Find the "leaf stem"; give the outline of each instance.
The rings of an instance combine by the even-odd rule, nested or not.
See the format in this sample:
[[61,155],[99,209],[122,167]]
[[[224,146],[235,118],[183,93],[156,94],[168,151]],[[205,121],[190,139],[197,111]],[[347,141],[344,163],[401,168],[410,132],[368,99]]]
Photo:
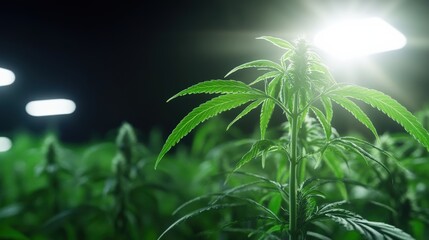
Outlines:
[[320,93],[315,97],[310,100],[307,105],[306,105],[297,113],[298,115],[302,113],[308,108],[312,105],[319,99],[323,96],[327,94],[331,91],[337,87],[338,86],[334,84]]
[[254,89],[255,91],[256,92],[273,101],[274,101],[277,106],[281,108],[286,115],[287,118],[292,115],[292,114],[283,103],[276,98],[275,98],[264,92],[257,89]]

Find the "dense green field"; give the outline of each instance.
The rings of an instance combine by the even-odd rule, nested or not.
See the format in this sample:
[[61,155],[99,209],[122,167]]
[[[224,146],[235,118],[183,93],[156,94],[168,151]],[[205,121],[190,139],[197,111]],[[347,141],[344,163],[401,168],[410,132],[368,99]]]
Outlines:
[[[160,164],[157,170],[153,169],[156,157],[162,145],[162,139],[159,131],[137,134],[139,141],[128,143],[132,150],[131,162],[124,161],[124,145],[112,139],[76,146],[58,142],[54,134],[44,137],[36,137],[26,134],[15,135],[13,149],[1,154],[0,165],[1,173],[0,184],[0,239],[155,239],[175,221],[188,213],[221,201],[225,208],[209,209],[175,226],[163,239],[247,239],[249,232],[253,232],[252,238],[257,239],[263,235],[254,230],[264,227],[263,217],[266,213],[258,205],[266,206],[281,219],[285,206],[278,193],[272,189],[268,180],[279,181],[285,178],[285,173],[277,170],[277,166],[285,164],[276,154],[268,156],[265,168],[261,169],[260,158],[253,160],[238,173],[231,175],[225,184],[225,179],[244,153],[250,148],[257,134],[243,134],[236,127],[223,134],[227,124],[220,119],[214,119],[198,129],[193,136],[192,144],[181,145]],[[335,175],[325,163],[317,164],[315,159],[308,162],[308,176],[320,178],[321,190],[326,198],[316,198],[317,204],[347,199],[346,206],[367,219],[389,223],[406,231],[418,239],[428,239],[429,201],[428,179],[429,161],[427,151],[408,135],[401,133],[392,133],[380,136],[380,144],[393,155],[396,159],[380,156],[380,160],[389,168],[390,174],[379,166],[351,156],[346,159],[335,159],[337,165],[345,172],[339,176],[345,181],[330,181]],[[353,231],[349,232],[340,227],[329,223],[317,230],[336,239],[362,239]],[[205,196],[200,200],[193,202],[173,215],[173,211],[186,201],[201,196]],[[118,165],[125,165],[128,173],[121,175]],[[421,117],[427,117],[428,112],[422,112]],[[254,199],[254,203],[242,199]],[[234,195],[229,200],[225,195]],[[237,203],[234,207],[225,205]],[[265,239],[279,239],[272,236]]]

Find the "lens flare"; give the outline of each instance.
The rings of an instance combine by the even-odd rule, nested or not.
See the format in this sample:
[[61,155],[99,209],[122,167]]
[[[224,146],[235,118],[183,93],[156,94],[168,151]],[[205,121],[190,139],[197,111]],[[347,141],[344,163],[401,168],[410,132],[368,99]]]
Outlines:
[[344,59],[359,57],[399,49],[406,45],[406,37],[400,32],[392,26],[380,18],[373,17],[373,18],[354,20],[350,20],[339,23],[320,32],[315,36],[314,41],[316,46],[339,58]]

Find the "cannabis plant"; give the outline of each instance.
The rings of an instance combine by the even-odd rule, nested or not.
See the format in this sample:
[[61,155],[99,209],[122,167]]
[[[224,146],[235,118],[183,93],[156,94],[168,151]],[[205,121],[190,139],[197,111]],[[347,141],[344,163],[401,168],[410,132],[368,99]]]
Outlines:
[[[271,220],[257,231],[265,231],[266,234],[258,235],[262,239],[270,239],[277,231],[281,237],[285,232],[291,240],[304,239],[308,236],[321,239],[330,239],[321,234],[309,230],[308,226],[314,224],[319,225],[328,219],[343,226],[348,230],[355,230],[368,239],[412,239],[410,235],[395,227],[384,223],[369,221],[357,214],[341,207],[346,202],[342,201],[320,205],[314,200],[324,195],[319,189],[323,183],[317,182],[321,179],[306,178],[308,159],[312,158],[319,162],[327,162],[331,167],[333,172],[341,171],[336,163],[341,157],[363,159],[380,165],[388,171],[387,167],[370,153],[367,148],[374,148],[387,155],[385,151],[361,139],[352,137],[342,137],[335,133],[331,125],[333,114],[333,103],[337,104],[349,112],[378,138],[377,130],[367,115],[355,101],[361,101],[379,110],[398,123],[412,136],[428,149],[429,145],[429,134],[409,111],[395,100],[379,91],[353,85],[337,83],[318,55],[304,39],[299,39],[293,44],[278,38],[266,36],[258,38],[268,41],[284,51],[279,63],[268,60],[256,60],[235,67],[225,77],[229,76],[239,70],[254,68],[264,73],[249,84],[234,80],[212,80],[199,83],[181,91],[168,100],[191,94],[215,94],[219,95],[195,108],[183,118],[168,137],[157,159],[156,166],[169,150],[201,123],[223,112],[246,105],[228,127],[259,107],[260,111],[259,127],[260,131],[260,138],[238,162],[232,172],[249,175],[271,186],[264,186],[263,188],[277,191],[277,199],[283,202],[277,209],[277,213],[263,201],[257,201],[224,193],[216,196],[209,206],[189,214],[175,222],[173,226],[201,212],[226,207],[236,207],[240,201],[249,203],[253,206],[263,210],[265,214],[264,218]],[[287,172],[285,179],[276,181],[238,170],[255,158],[261,157],[262,167],[265,166],[268,155],[273,152],[280,154],[284,160],[278,171]],[[267,130],[275,109],[280,109],[287,124],[285,137],[278,139],[268,139]],[[310,115],[315,117],[323,130],[323,137],[310,143],[306,137],[307,133],[306,121]],[[231,201],[222,205],[216,204],[222,199],[228,197]],[[228,193],[237,193],[238,189],[233,189]],[[246,189],[244,185],[240,189]]]

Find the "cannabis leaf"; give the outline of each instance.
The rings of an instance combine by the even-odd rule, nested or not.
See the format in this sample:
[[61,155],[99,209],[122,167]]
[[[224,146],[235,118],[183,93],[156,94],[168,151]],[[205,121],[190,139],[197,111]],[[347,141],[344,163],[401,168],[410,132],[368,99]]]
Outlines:
[[222,112],[235,108],[253,100],[257,100],[265,97],[265,95],[259,94],[240,93],[238,94],[234,94],[222,95],[214,98],[202,104],[196,108],[191,111],[188,115],[183,118],[169,136],[166,141],[159,155],[155,164],[155,169],[159,162],[170,149],[179,141],[191,131],[198,125],[206,120],[219,114]]
[[175,98],[189,94],[199,94],[203,93],[208,94],[220,94],[243,93],[256,93],[256,89],[254,89],[242,82],[233,80],[208,80],[210,81],[205,81],[194,85],[188,88],[183,90],[176,94],[174,96],[167,100],[167,102]]
[[[264,139],[267,127],[273,113],[275,105],[275,102],[271,99],[266,99],[263,103],[260,116],[260,125],[261,139]],[[276,98],[278,93],[277,89],[281,79],[280,75],[277,77],[269,83],[268,88],[268,95],[273,98]]]
[[283,70],[282,66],[272,61],[268,60],[257,60],[246,63],[245,63],[234,68],[224,76],[226,77],[239,70],[249,68],[257,68],[265,70],[269,69],[273,69],[281,72]]
[[277,46],[283,49],[288,50],[294,50],[295,48],[292,44],[287,41],[284,40],[279,38],[268,36],[261,36],[263,37],[259,37],[256,39],[260,39],[268,41]]
[[368,128],[374,135],[378,140],[378,135],[376,130],[373,124],[369,118],[361,108],[352,101],[340,95],[332,95],[331,98],[333,100],[337,103],[342,107],[351,113],[354,117]]
[[250,150],[245,154],[243,156],[239,162],[237,164],[234,169],[234,171],[236,171],[253,159],[257,157],[262,155],[265,152],[269,151],[269,149],[275,146],[277,146],[277,144],[270,140],[259,140],[253,144]]
[[350,231],[354,230],[358,232],[363,235],[366,239],[387,240],[410,240],[415,239],[407,233],[391,225],[380,222],[370,221],[365,219],[359,215],[355,213],[345,209],[339,208],[338,207],[346,203],[345,201],[340,201],[322,205],[314,215],[312,216],[311,221],[318,219],[328,218],[341,225]]
[[316,116],[316,117],[321,124],[323,129],[324,129],[325,133],[326,139],[330,139],[331,135],[332,132],[330,123],[322,112],[318,108],[311,106],[310,108]]
[[272,72],[268,72],[258,77],[256,80],[249,84],[249,85],[253,85],[259,82],[270,79],[270,78],[274,78],[282,74],[277,71],[270,71]]
[[[338,95],[344,97],[353,98],[364,102],[376,108],[382,112],[398,123],[412,136],[429,150],[429,134],[425,128],[421,124],[415,116],[411,113],[403,106],[395,100],[389,96],[379,91],[358,86],[345,86],[334,89],[329,93],[331,94]],[[363,118],[359,117],[362,123]]]
[[240,114],[238,114],[234,120],[230,122],[231,123],[227,126],[227,130],[236,122],[249,113],[263,103],[265,101],[262,99],[258,100],[257,100],[248,105]]

